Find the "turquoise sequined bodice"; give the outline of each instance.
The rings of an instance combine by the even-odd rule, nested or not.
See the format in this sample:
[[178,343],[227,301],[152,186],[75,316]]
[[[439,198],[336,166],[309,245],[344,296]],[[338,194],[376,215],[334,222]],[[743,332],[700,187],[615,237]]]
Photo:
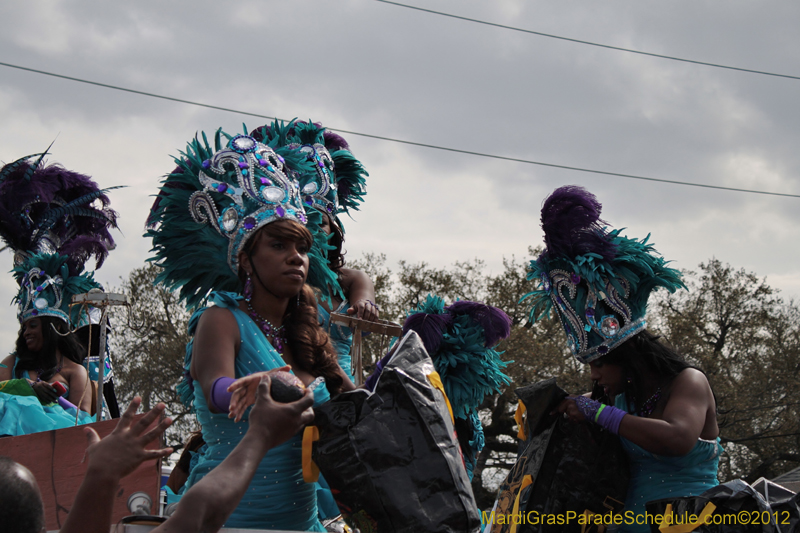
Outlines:
[[[353,372],[351,355],[351,351],[353,340],[353,332],[347,327],[330,323],[331,315],[323,306],[318,304],[318,310],[319,322],[325,331],[329,333],[330,340],[336,352],[339,365],[351,381],[355,383]],[[345,299],[334,311],[334,313],[345,313],[349,306],[349,302]]]
[[[261,463],[240,504],[225,524],[226,528],[248,528],[307,531],[325,531],[317,519],[317,507],[314,483],[304,483],[302,476],[301,461],[302,434],[298,434],[287,442],[269,451]],[[201,387],[195,382],[193,404],[208,449],[191,473],[187,485],[196,483],[227,456],[239,442],[247,429],[249,410],[239,424],[228,418],[227,413],[211,413]],[[286,365],[279,353],[272,347],[258,327],[245,313],[238,309],[239,296],[231,293],[212,293],[210,300],[215,305],[229,309],[237,320],[241,337],[240,348],[235,360],[235,377],[239,378],[253,373],[280,367]],[[318,387],[315,391],[315,405],[326,401],[330,398],[326,387]],[[200,316],[204,310],[200,310],[191,318],[189,330],[193,334]],[[192,342],[187,347],[187,369],[189,364]]]
[[[698,440],[693,449],[686,456],[662,456],[651,453],[624,438],[619,437],[628,456],[630,468],[630,481],[625,506],[625,512],[631,511],[635,516],[645,514],[645,502],[666,498],[698,495],[710,488],[718,485],[717,472],[720,455],[723,451],[718,438],[714,440]],[[650,527],[644,524],[624,525],[619,531],[631,533],[649,533]],[[614,406],[627,411],[627,407],[624,395],[619,395]]]

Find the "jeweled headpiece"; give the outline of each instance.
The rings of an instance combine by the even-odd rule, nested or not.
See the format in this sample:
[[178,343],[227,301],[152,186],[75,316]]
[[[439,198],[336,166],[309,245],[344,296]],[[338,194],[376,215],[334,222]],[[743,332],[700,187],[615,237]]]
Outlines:
[[321,213],[327,214],[335,224],[344,229],[338,214],[357,208],[366,193],[365,178],[367,174],[360,162],[353,156],[346,141],[340,136],[328,131],[318,123],[293,121],[287,124],[276,122],[258,128],[250,133],[257,139],[290,149],[306,161],[305,171],[297,171],[294,175],[299,180],[302,200],[309,218],[307,226],[313,237],[313,244],[309,255],[310,261],[308,283],[322,290],[321,298],[327,301],[332,294],[344,299],[344,295],[335,273],[329,269],[328,254],[334,247],[328,244],[329,237],[320,228],[322,221]]
[[99,286],[94,280],[92,273],[70,273],[69,257],[57,254],[40,254],[33,254],[21,264],[15,267],[12,271],[21,288],[14,300],[18,305],[17,317],[21,324],[33,317],[57,317],[72,327],[79,323],[81,311],[78,305],[70,309],[73,295],[85,293]]
[[500,354],[495,349],[497,344],[510,335],[511,320],[501,309],[481,303],[470,301],[458,301],[449,306],[438,296],[428,295],[425,301],[408,314],[403,326],[403,335],[412,329],[419,335],[440,376],[456,417],[465,418],[480,406],[486,396],[498,391],[502,386],[510,384],[510,379],[502,370],[508,365],[499,358]]
[[14,265],[20,265],[28,258],[38,253],[58,253],[68,256],[68,265],[73,273],[83,269],[84,264],[91,256],[95,256],[96,268],[100,267],[114,243],[109,230],[116,226],[116,213],[108,207],[109,201],[106,192],[117,187],[101,190],[93,180],[87,176],[65,169],[57,164],[43,165],[46,152],[24,157],[0,168],[0,237],[14,252]]
[[275,140],[281,145],[300,151],[310,164],[307,171],[298,175],[304,204],[308,207],[314,207],[333,217],[358,209],[366,194],[366,178],[368,174],[361,163],[354,156],[347,142],[340,136],[327,130],[321,124],[310,121],[290,122],[282,128],[275,123],[258,128],[250,133],[257,139]]
[[649,236],[640,241],[620,235],[621,230],[608,230],[600,218],[601,205],[593,194],[578,186],[564,186],[555,191],[544,201],[541,218],[546,247],[537,260],[531,261],[528,271],[528,280],[539,279],[539,289],[525,295],[521,300],[530,302],[529,322],[535,322],[555,307],[566,333],[568,344],[574,356],[583,363],[588,363],[603,356],[646,327],[646,308],[650,292],[661,286],[672,292],[684,286],[679,270],[666,267],[667,263],[648,242]]
[[[293,220],[305,224],[307,220],[299,193],[299,182],[287,175],[287,170],[307,172],[305,161],[295,151],[262,143],[247,134],[231,136],[218,129],[215,136],[215,149],[211,148],[204,133],[190,142],[180,158],[174,159],[179,166],[165,178],[149,217],[147,235],[153,239],[154,260],[163,270],[157,281],[166,283],[170,288],[180,287],[180,296],[191,306],[196,306],[212,289],[235,291],[238,287],[238,255],[251,235],[263,226],[278,220]],[[223,147],[223,135],[227,140]]]

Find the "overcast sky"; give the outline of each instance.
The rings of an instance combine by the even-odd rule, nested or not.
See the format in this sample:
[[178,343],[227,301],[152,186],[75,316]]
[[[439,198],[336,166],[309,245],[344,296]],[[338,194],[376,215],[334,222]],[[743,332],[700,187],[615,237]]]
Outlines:
[[[546,163],[727,187],[800,195],[800,81],[660,59],[481,25],[369,0],[71,2],[29,0],[0,3],[0,62],[197,102],[283,118],[313,119],[333,128]],[[559,185],[584,185],[604,203],[604,218],[633,237],[651,234],[658,250],[678,268],[692,268],[713,257],[764,277],[788,299],[800,297],[800,199],[664,184],[484,158],[344,134],[370,174],[367,201],[355,221],[347,221],[347,249],[354,258],[366,251],[386,253],[390,267],[401,259],[441,266],[478,257],[496,274],[504,256],[526,257],[527,246],[542,243],[539,214],[542,200]],[[111,193],[112,207],[120,213],[118,247],[95,277],[113,286],[147,258],[150,243],[140,235],[161,176],[173,168],[172,159],[198,131],[222,128],[234,133],[263,124],[265,120],[83,84],[0,66],[0,162],[43,150],[57,137],[50,161],[93,176],[100,186],[127,185]],[[700,61],[800,77],[800,3],[735,1],[599,2],[416,0],[412,5],[539,32]],[[0,323],[0,338],[10,349],[18,327],[11,306]],[[0,299],[9,303],[17,288],[10,275],[0,278]],[[13,256],[0,253],[0,268],[11,269]]]

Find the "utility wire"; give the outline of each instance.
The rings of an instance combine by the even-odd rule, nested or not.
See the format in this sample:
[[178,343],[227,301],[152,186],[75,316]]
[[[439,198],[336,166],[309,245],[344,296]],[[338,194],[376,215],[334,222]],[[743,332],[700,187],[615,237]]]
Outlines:
[[[472,151],[429,144],[335,128],[327,126],[327,129],[351,135],[450,152],[494,159],[561,169],[647,181],[712,189],[784,197],[800,198],[800,194],[794,194],[736,188],[656,178],[555,164]],[[276,117],[219,106],[122,87],[30,68],[12,64],[0,62],[0,66],[4,66],[25,71],[96,86],[200,107],[271,120],[286,120]]]
[[789,75],[730,66],[670,56],[630,49],[566,37],[485,21],[419,7],[388,0],[374,0],[379,2],[437,15],[499,28],[556,39],[603,48],[665,59],[694,64],[749,73],[799,80],[800,76]]

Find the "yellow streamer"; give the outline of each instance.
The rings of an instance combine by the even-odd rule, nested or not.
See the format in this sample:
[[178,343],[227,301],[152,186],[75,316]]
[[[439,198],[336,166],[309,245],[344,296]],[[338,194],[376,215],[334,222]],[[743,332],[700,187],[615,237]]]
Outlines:
[[319,432],[317,426],[308,426],[304,429],[302,445],[302,468],[304,481],[309,483],[318,481],[320,471],[318,467],[312,459],[313,442],[319,440]]
[[426,375],[431,383],[433,387],[441,391],[445,399],[451,417],[451,421],[452,421],[454,425],[454,417],[451,405],[444,388],[443,384],[439,375],[436,371]]
[[673,516],[672,504],[667,504],[663,517],[662,523],[659,527],[659,531],[663,533],[690,533],[705,523],[706,517],[712,514],[717,507],[712,502],[708,502],[701,513],[694,522],[683,524],[674,524],[674,517],[669,525],[667,522],[666,516]]
[[519,400],[517,409],[514,417],[516,422],[518,426],[518,431],[517,438],[525,441],[528,439],[527,430],[527,426],[526,422],[527,418],[527,412],[526,407],[523,402]]
[[532,484],[532,475],[525,475],[522,480],[520,487],[515,500],[512,512],[512,526],[510,532],[511,533],[515,533],[518,525],[517,521],[513,520],[513,516],[514,517],[518,516],[519,511],[520,499],[522,491],[528,486]]

